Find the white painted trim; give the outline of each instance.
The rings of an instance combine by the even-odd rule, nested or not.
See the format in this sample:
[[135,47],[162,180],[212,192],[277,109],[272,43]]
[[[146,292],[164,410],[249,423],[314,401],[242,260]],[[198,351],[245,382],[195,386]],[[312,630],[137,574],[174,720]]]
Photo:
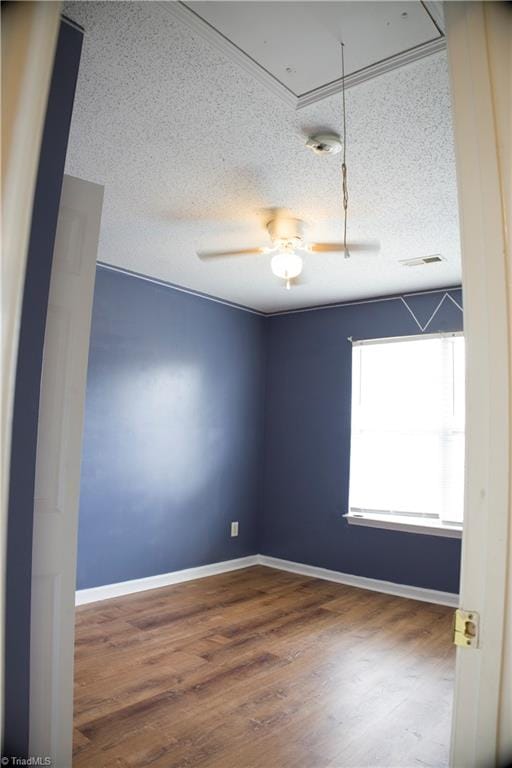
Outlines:
[[452,332],[434,332],[422,334],[414,334],[402,336],[359,339],[354,339],[351,337],[347,337],[353,346],[368,346],[378,344],[395,343],[412,341],[417,340],[461,337],[465,336],[463,331],[454,331]]
[[276,96],[289,106],[297,108],[298,96],[285,86],[276,78],[214,27],[205,20],[183,2],[160,2],[161,7],[192,30],[200,35],[209,43],[232,61],[242,67],[247,73],[251,75],[261,84],[266,87]]
[[434,23],[443,34],[446,32],[445,27],[443,4],[442,0],[422,0],[422,3],[431,17]]
[[349,574],[323,568],[264,555],[258,555],[258,563],[265,566],[302,575],[326,580],[359,588],[416,600],[444,605],[452,607],[457,607],[459,603],[459,598],[457,594],[396,583]]
[[[386,301],[401,301],[410,309],[404,299],[416,296],[428,295],[438,293],[445,293],[447,298],[451,300],[462,312],[464,308],[453,298],[449,292],[462,291],[461,285],[447,288],[427,289],[420,291],[410,292],[403,294],[396,294],[371,298],[350,300],[293,309],[278,310],[273,312],[264,313],[264,317],[275,317],[300,313],[342,308],[364,304],[376,303]],[[418,322],[416,318],[413,319]]]
[[463,312],[462,308],[447,291],[439,302],[427,321],[423,326],[416,316],[416,315],[403,296],[401,297],[401,301],[402,301],[413,318],[418,326],[422,333],[426,330],[431,323],[446,299],[450,300]]
[[192,580],[237,570],[258,564],[258,554],[244,557],[176,571],[87,589],[77,590],[75,596],[75,605],[82,605],[107,599],[158,588]]
[[[341,92],[343,83],[341,78],[299,95],[293,92],[260,64],[186,4],[186,2],[160,2],[161,7],[192,30],[197,33],[218,50],[239,65],[259,82],[288,105],[298,110]],[[439,28],[439,36],[431,40],[371,65],[349,75],[345,79],[345,87],[349,88],[365,82],[378,76],[442,50],[446,49],[446,41],[431,9],[424,9]]]
[[411,599],[451,606],[458,606],[458,595],[450,593],[427,589],[348,574],[323,568],[259,554],[240,558],[133,580],[76,591],[75,603],[77,606],[131,594],[237,570],[257,565],[261,565],[277,569],[369,590]]
[[[396,55],[366,67],[360,71],[352,73],[345,78],[345,85],[346,89],[366,82],[374,78],[419,60],[425,57],[446,49],[446,41],[444,37],[439,37]],[[341,92],[343,85],[342,77],[338,79],[299,96],[297,100],[296,108],[301,109]]]
[[390,519],[381,514],[372,515],[366,514],[364,516],[349,513],[343,516],[350,525],[369,527],[405,532],[414,534],[427,535],[450,538],[462,538],[462,528],[457,526],[452,526],[444,525],[437,520],[432,521],[434,524],[424,521],[420,522],[421,518],[416,522],[413,518],[405,516],[403,520]]
[[7,549],[7,527],[13,414],[19,337],[28,246],[32,217],[33,200],[39,162],[41,144],[59,26],[61,2],[47,3],[11,3],[2,7],[2,206],[1,320],[0,471],[0,734],[4,729],[5,612]]
[[406,298],[441,293],[445,294],[427,324],[429,325],[445,299],[449,299],[462,313],[463,307],[452,297],[450,292],[462,290],[460,285],[449,288],[439,288],[365,299],[359,299],[287,310],[280,310],[273,312],[264,312],[260,310],[190,288],[128,269],[101,261],[97,261],[97,267],[103,269],[158,285],[232,308],[251,313],[261,317],[276,317],[289,314],[295,314],[305,312],[341,308],[363,304],[376,303],[386,301],[399,301],[403,302],[422,331],[424,330],[407,303]]
[[259,310],[205,293],[170,282],[163,279],[153,277],[101,261],[96,261],[97,267],[103,269],[121,274],[125,276],[138,279],[161,286],[205,300],[220,304],[229,308],[235,309],[257,315],[257,316],[266,317],[265,313]]

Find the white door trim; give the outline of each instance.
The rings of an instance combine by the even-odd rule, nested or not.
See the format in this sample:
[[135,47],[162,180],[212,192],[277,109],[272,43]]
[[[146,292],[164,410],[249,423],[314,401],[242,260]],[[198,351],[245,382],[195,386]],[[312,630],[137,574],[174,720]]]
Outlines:
[[482,2],[451,2],[445,4],[452,94],[461,228],[467,371],[465,521],[462,550],[461,606],[480,613],[480,648],[472,650],[458,648],[457,656],[452,738],[451,764],[457,768],[477,768],[496,764],[500,689],[502,666],[509,490],[509,344],[507,312],[506,263],[499,170],[484,10]]
[[4,727],[5,598],[7,522],[12,423],[19,335],[28,245],[31,223],[32,210],[49,89],[60,20],[61,2],[47,3],[11,3],[2,8],[2,267],[2,308],[1,331],[2,345],[1,382],[0,449],[1,457],[0,478],[0,735]]

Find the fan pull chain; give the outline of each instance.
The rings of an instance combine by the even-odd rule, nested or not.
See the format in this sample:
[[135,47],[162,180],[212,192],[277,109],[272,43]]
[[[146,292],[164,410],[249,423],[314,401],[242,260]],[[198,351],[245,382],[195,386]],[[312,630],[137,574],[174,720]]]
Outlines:
[[348,200],[347,173],[347,168],[345,162],[342,165],[342,181],[343,197],[344,219],[344,254],[345,258],[349,258],[350,254],[347,247],[347,222]]
[[350,258],[350,253],[347,247],[347,229],[348,207],[348,201],[349,199],[348,190],[346,156],[346,138],[347,134],[346,129],[346,114],[345,91],[345,76],[344,53],[344,43],[341,42],[342,83],[342,97],[343,119],[343,149],[342,172],[342,190],[343,198],[344,220],[344,237],[343,241],[344,247],[344,258]]

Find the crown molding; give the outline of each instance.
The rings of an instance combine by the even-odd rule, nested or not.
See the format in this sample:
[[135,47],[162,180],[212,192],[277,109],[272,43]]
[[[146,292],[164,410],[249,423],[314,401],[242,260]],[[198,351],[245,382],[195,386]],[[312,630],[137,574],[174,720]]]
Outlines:
[[206,21],[180,0],[174,0],[170,2],[159,3],[170,15],[182,22],[192,30],[200,35],[215,48],[241,67],[263,85],[287,104],[292,107],[297,108],[297,96],[282,84],[269,72],[224,35]]
[[[340,78],[300,95],[296,94],[289,89],[260,64],[241,49],[227,37],[180,0],[158,3],[165,11],[200,35],[215,48],[241,67],[276,96],[289,106],[298,110],[341,92],[344,80]],[[345,77],[345,89],[350,88],[445,49],[444,25],[441,2],[422,2],[423,6],[439,31],[439,37],[371,65]]]
[[440,0],[422,0],[422,4],[441,34],[445,36],[445,23],[443,6],[443,2]]
[[[446,49],[446,41],[444,37],[440,37],[405,51],[346,76],[345,81],[345,88],[347,89],[363,83],[401,67]],[[310,105],[341,92],[343,85],[343,78],[334,81],[297,97],[296,110]]]
[[[429,324],[446,298],[452,301],[463,312],[463,307],[452,297],[451,292],[463,290],[460,285],[442,288],[437,288],[387,295],[377,296],[369,298],[357,299],[272,311],[264,311],[236,303],[219,297],[148,275],[101,261],[96,261],[97,268],[120,274],[127,277],[141,280],[145,282],[156,284],[178,292],[184,293],[237,310],[247,312],[263,318],[271,318],[285,315],[340,308],[364,304],[370,304],[388,301],[401,301],[413,316],[422,333]],[[407,303],[406,299],[410,297],[434,294],[438,293],[444,294],[439,304],[425,326],[423,328]]]
[[[292,309],[287,309],[264,313],[264,316],[271,318],[294,314],[341,308],[366,304],[371,304],[392,301],[398,301],[402,302],[412,315],[422,333],[424,332],[443,303],[446,298],[450,299],[463,313],[463,307],[452,296],[450,292],[461,291],[463,286],[457,285],[451,287],[430,289],[372,297],[372,298],[349,300],[296,308]],[[439,294],[438,293],[444,294],[441,300],[426,325],[423,328],[407,303],[406,298],[425,295]]]
[[98,268],[121,274],[128,277],[139,279],[143,281],[160,285],[179,292],[184,293],[234,309],[247,312],[262,317],[266,316],[266,313],[256,309],[194,289],[141,273],[122,267],[100,261],[96,262]]

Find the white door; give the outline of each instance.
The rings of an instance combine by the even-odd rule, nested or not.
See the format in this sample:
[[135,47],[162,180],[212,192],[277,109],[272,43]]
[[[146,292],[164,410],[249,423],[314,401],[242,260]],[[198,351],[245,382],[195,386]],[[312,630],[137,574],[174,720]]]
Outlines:
[[38,433],[35,492],[31,621],[30,756],[51,756],[53,768],[70,768],[72,751],[74,616],[76,565],[76,549],[84,404],[96,259],[104,187],[65,175],[63,185],[54,254],[45,336]]
[[[462,608],[479,613],[480,637],[478,647],[458,647],[457,654],[451,764],[456,768],[481,768],[508,764],[503,751],[510,747],[510,722],[501,728],[500,698],[510,689],[504,666],[505,651],[504,628],[507,564],[510,440],[509,403],[511,384],[507,362],[511,343],[507,321],[507,282],[505,205],[499,163],[509,131],[499,141],[497,116],[502,106],[505,114],[509,91],[506,79],[510,70],[510,48],[512,17],[504,3],[450,2],[444,4],[447,26],[460,209],[467,370],[466,425],[466,480],[460,600]],[[508,165],[502,159],[502,173],[508,173]]]

